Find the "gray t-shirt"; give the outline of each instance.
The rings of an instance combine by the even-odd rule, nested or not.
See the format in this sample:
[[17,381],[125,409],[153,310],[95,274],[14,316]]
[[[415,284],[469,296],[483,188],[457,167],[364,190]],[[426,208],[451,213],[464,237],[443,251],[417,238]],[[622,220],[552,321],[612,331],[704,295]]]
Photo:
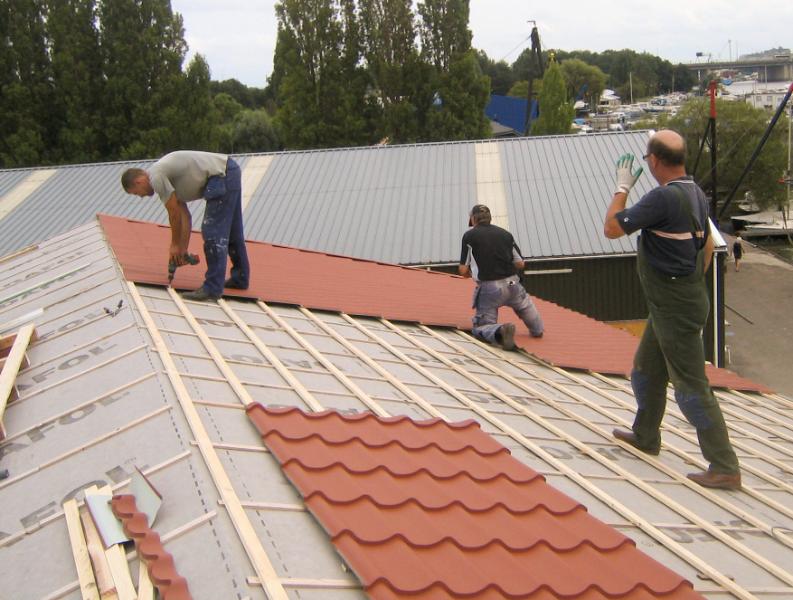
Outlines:
[[164,205],[175,191],[178,201],[189,202],[203,197],[204,192],[208,178],[217,175],[225,176],[228,157],[227,155],[200,151],[175,151],[162,157],[147,170],[151,185]]

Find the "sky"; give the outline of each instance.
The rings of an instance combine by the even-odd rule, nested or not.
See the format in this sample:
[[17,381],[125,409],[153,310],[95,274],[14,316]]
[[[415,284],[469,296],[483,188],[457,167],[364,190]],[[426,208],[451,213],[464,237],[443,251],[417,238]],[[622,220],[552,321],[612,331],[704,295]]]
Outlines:
[[[473,46],[486,52],[491,59],[513,62],[529,44],[529,35],[534,21],[537,25],[543,48],[601,51],[627,48],[656,55],[675,63],[724,59],[733,59],[740,55],[778,47],[793,48],[793,0],[662,0],[654,1],[599,0],[595,2],[574,0],[470,0],[470,28],[473,34]],[[208,61],[213,80],[236,79],[248,86],[264,87],[272,70],[277,24],[274,10],[275,0],[171,0],[173,10],[182,14],[189,51],[185,65],[198,52]],[[695,57],[698,52],[704,53],[702,58]]]

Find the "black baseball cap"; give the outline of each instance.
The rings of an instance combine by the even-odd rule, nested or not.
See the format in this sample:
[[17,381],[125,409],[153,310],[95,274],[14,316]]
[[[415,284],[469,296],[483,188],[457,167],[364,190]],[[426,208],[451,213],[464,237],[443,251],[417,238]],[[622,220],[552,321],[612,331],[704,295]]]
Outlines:
[[474,226],[473,217],[476,214],[485,213],[489,213],[490,209],[486,205],[480,204],[475,204],[472,208],[469,214],[469,226]]

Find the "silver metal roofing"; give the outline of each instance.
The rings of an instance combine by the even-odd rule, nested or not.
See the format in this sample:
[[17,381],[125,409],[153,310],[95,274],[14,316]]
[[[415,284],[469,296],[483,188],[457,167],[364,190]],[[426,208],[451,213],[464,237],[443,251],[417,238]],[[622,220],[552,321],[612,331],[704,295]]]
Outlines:
[[[239,156],[245,178],[248,159],[270,157],[261,178],[255,178],[245,210],[245,232],[248,239],[401,264],[455,263],[459,258],[461,236],[467,225],[467,214],[474,203],[490,204],[496,222],[512,230],[526,258],[540,258],[635,253],[634,237],[609,240],[602,235],[602,220],[614,186],[614,162],[621,153],[631,152],[640,157],[645,151],[648,131],[593,134],[293,152]],[[2,219],[7,195],[35,170],[0,170],[0,256],[89,222],[97,212],[163,223],[167,218],[158,201],[125,195],[119,184],[120,173],[129,166],[147,166],[151,161],[61,167]],[[635,201],[654,184],[649,172],[642,177],[630,198]],[[200,224],[203,202],[191,203],[196,229]]]
[[[346,600],[364,598],[363,593],[249,422],[242,408],[251,401],[317,410],[328,408],[424,418],[475,419],[523,462],[544,474],[550,483],[582,503],[595,516],[631,536],[643,551],[689,579],[708,599],[753,598],[780,600],[793,596],[793,401],[782,396],[718,392],[732,438],[742,462],[745,489],[738,493],[708,491],[688,481],[684,473],[703,466],[695,435],[672,400],[665,420],[663,453],[655,459],[614,443],[610,428],[629,425],[636,406],[628,380],[553,368],[525,354],[503,352],[455,331],[285,306],[228,300],[215,304],[186,303],[170,290],[125,283],[95,221],[0,262],[0,328],[33,315],[38,339],[28,349],[29,366],[16,377],[19,399],[8,405],[3,421],[8,437],[0,443],[0,465],[12,474],[0,486],[0,597],[78,600],[80,592],[61,503],[73,497],[82,503],[82,489],[94,483],[109,483],[116,492],[126,493],[133,468],[141,467],[164,497],[155,526],[197,600],[265,599],[261,578],[269,577],[271,598]],[[254,548],[242,544],[240,531],[253,531]],[[127,557],[135,580],[138,560],[132,551]]]

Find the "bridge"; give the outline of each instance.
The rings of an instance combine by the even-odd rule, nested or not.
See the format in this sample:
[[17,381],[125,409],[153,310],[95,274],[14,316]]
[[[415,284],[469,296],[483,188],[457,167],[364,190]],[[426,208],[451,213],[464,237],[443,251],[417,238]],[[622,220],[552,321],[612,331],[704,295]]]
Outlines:
[[760,82],[777,81],[793,81],[793,53],[775,55],[771,57],[744,60],[726,61],[706,61],[690,63],[684,63],[685,67],[697,73],[698,80],[710,72],[735,71],[748,76],[756,73]]

